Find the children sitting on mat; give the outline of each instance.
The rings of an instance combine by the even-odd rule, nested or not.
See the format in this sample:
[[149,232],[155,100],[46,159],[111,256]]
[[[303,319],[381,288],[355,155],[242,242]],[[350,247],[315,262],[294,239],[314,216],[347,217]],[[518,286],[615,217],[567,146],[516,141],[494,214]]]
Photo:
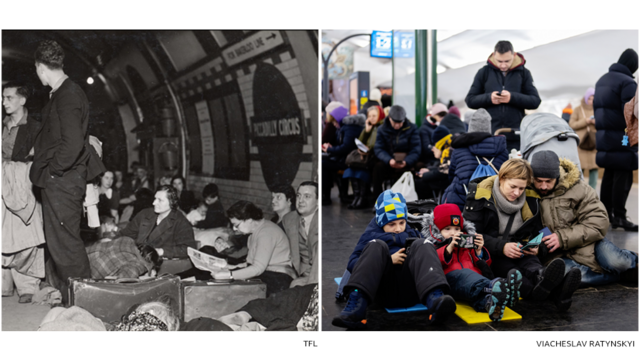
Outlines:
[[[434,245],[423,239],[418,231],[406,227],[407,209],[406,202],[402,194],[387,190],[380,194],[376,202],[376,214],[359,240],[350,258],[347,268],[352,274],[345,288],[345,294],[349,294],[347,303],[340,315],[334,318],[332,324],[336,326],[350,328],[363,328],[368,305],[374,301],[386,307],[410,307],[422,302],[429,310],[429,324],[440,323],[456,311],[456,304],[452,297],[444,294],[450,291]],[[413,242],[406,242],[409,238],[414,238]]]
[[483,276],[477,262],[483,261],[489,265],[491,261],[489,252],[484,246],[483,235],[475,233],[475,224],[464,220],[457,204],[443,204],[435,207],[433,214],[427,215],[423,222],[423,235],[438,248],[437,252],[453,296],[456,299],[470,302],[474,309],[478,312],[487,312],[492,321],[500,321],[503,317],[506,306],[512,306],[519,295],[519,290],[522,283],[522,276],[518,270],[513,269],[507,274],[507,278],[496,278],[491,280]]

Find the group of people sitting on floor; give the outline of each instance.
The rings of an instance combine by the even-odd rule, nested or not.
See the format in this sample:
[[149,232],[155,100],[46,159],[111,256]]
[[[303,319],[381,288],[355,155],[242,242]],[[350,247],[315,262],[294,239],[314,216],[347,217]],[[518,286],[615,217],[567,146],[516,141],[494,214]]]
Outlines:
[[[235,270],[222,269],[212,272],[207,272],[188,266],[177,274],[184,278],[194,276],[198,279],[261,279],[267,286],[267,295],[279,292],[290,287],[318,283],[318,228],[317,211],[318,187],[315,182],[308,181],[301,183],[296,192],[291,185],[277,187],[272,194],[272,203],[275,214],[272,222],[265,219],[262,210],[249,201],[238,201],[225,211],[219,197],[217,184],[207,184],[202,191],[202,202],[198,203],[192,193],[186,189],[183,177],[177,176],[170,180],[172,185],[164,184],[157,187],[151,205],[135,212],[131,220],[120,229],[116,224],[117,215],[116,204],[111,200],[118,197],[116,189],[112,191],[110,200],[107,191],[101,192],[99,206],[101,223],[99,231],[99,241],[91,243],[86,248],[89,256],[93,278],[136,278],[143,275],[154,276],[160,272],[163,261],[178,259],[188,262],[188,247],[219,257],[228,258],[228,264],[239,265]],[[110,190],[112,172],[103,173],[100,186]]]
[[345,309],[332,321],[335,326],[350,328],[366,327],[367,308],[374,302],[385,307],[410,307],[419,303],[427,307],[429,323],[441,323],[457,309],[456,301],[468,302],[477,312],[487,312],[491,321],[501,321],[506,307],[516,306],[521,298],[526,302],[520,306],[532,306],[547,299],[552,300],[559,311],[566,311],[571,307],[573,293],[581,286],[596,286],[620,281],[638,283],[638,254],[617,247],[605,237],[610,226],[607,211],[594,190],[580,176],[580,169],[575,164],[551,151],[540,151],[533,155],[530,162],[516,158],[494,164],[498,169],[497,175],[481,177],[465,184],[468,192],[461,207],[456,203],[443,203],[427,214],[422,214],[421,230],[407,224],[408,211],[404,195],[387,190],[380,194],[375,204],[376,214],[359,240],[348,262],[344,289]]
[[[464,203],[464,190],[461,182],[457,180],[455,185],[450,185],[450,180],[461,173],[463,177],[468,177],[467,169],[482,164],[498,168],[508,158],[507,143],[505,137],[494,137],[491,133],[491,117],[485,108],[465,115],[465,122],[461,118],[456,106],[448,107],[440,103],[431,106],[430,115],[419,128],[409,121],[402,106],[396,105],[384,110],[378,105],[372,105],[362,110],[359,114],[349,116],[345,107],[336,101],[326,106],[327,125],[323,134],[323,205],[331,204],[331,188],[337,179],[340,201],[349,204],[348,209],[364,209],[371,205],[370,199],[380,194],[386,181],[396,181],[406,170],[414,173],[416,192],[420,198],[437,198],[443,193],[461,207]],[[338,127],[333,139],[327,135],[332,127]],[[348,195],[349,181],[353,189],[353,200]],[[452,148],[465,150],[453,152]]]

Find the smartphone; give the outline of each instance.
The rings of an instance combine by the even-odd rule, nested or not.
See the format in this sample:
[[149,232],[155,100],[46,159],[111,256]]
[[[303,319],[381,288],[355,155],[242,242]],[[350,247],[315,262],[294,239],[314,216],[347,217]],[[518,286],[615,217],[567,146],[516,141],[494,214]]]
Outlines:
[[474,243],[475,235],[461,234],[460,237],[461,238],[459,242],[458,243],[458,247],[463,248],[467,248],[471,249],[476,248],[475,244]]
[[502,96],[502,91],[499,91],[497,95],[500,96]]

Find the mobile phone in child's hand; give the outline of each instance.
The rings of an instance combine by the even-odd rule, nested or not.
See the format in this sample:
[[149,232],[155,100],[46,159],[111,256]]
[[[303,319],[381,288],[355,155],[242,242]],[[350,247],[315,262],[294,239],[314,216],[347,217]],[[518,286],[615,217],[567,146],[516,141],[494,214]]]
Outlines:
[[475,239],[474,235],[462,234],[460,236],[460,240],[458,244],[458,247],[463,248],[467,248],[472,249],[476,247],[474,243],[474,239]]

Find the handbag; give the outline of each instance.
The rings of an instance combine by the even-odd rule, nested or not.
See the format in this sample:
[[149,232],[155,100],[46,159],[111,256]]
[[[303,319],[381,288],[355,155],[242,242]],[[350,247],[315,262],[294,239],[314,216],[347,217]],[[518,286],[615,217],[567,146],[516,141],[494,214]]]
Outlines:
[[[580,139],[579,148],[583,150],[590,151],[595,149],[596,147],[596,136],[595,132],[592,132],[588,123],[586,129],[586,134]],[[581,106],[582,115],[586,118],[584,111]]]
[[368,168],[367,167],[368,162],[369,154],[363,156],[358,152],[358,148],[349,153],[347,156],[345,160],[345,164],[349,167],[364,169]]
[[412,173],[410,171],[406,171],[400,178],[391,188],[391,191],[395,193],[399,192],[405,197],[406,202],[419,200],[418,198]]

